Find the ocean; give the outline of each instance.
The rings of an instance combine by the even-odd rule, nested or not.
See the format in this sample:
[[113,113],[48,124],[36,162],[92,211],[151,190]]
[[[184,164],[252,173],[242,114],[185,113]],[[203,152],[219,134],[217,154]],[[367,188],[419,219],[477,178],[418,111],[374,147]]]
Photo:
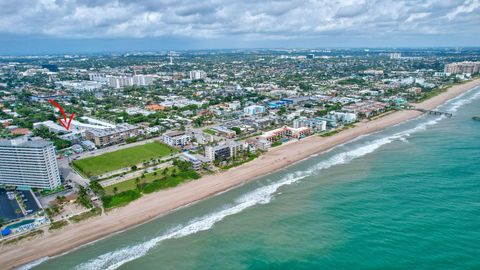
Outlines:
[[46,258],[25,266],[34,269],[173,269],[177,270],[188,269],[480,269],[480,122],[472,120],[473,115],[480,115],[480,87],[441,105],[439,109],[454,113],[453,117],[426,115],[374,134],[364,136],[249,183],[198,203],[183,208],[135,228],[92,243],[55,258]]

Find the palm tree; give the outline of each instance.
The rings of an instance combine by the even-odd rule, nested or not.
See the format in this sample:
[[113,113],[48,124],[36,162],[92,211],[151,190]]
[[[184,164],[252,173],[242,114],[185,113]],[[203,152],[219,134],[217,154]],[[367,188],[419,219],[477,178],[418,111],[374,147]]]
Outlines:
[[140,185],[139,186],[140,180],[141,179],[137,178],[136,177],[135,182],[137,189],[139,189]]

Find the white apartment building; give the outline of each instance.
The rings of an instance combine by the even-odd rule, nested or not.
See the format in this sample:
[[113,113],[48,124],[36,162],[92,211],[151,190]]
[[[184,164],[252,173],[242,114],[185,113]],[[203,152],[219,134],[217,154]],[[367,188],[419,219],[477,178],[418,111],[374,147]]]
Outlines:
[[243,151],[243,144],[238,142],[232,141],[227,142],[229,143],[213,146],[209,146],[205,147],[205,154],[206,158],[212,162],[216,160],[218,160],[223,161],[228,159],[238,157],[239,153]]
[[112,87],[117,89],[129,86],[147,86],[153,84],[155,77],[154,75],[137,75],[129,76],[131,75],[120,76],[116,76],[94,73],[89,74],[89,79],[101,83],[105,83]]
[[134,75],[133,78],[133,84],[139,86],[147,86],[153,84],[154,78],[154,76],[150,75]]
[[189,144],[191,141],[191,136],[187,134],[184,132],[170,132],[162,135],[162,141],[167,144],[171,146],[178,146],[182,147]]
[[265,113],[266,110],[264,106],[256,105],[252,105],[244,108],[244,113],[251,116],[260,114]]
[[234,110],[236,110],[240,108],[241,106],[241,105],[240,101],[233,101],[229,103],[228,104],[229,109]]
[[48,189],[55,189],[61,185],[59,171],[56,158],[55,149],[52,143],[44,140],[30,140],[25,136],[10,140],[0,140],[0,185],[16,186],[21,187]]
[[201,70],[194,70],[189,72],[189,76],[191,80],[196,80],[205,79],[207,75],[206,72],[205,72]]
[[111,77],[107,77],[109,86],[113,87],[114,88],[120,88],[128,86],[133,86],[133,77],[127,76],[109,76]]

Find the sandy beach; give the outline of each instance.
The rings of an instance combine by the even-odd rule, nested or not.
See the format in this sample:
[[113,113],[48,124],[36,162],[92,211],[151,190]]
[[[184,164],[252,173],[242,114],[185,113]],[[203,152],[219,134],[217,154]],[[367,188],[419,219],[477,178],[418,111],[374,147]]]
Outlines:
[[[198,180],[189,182],[174,188],[157,192],[143,197],[124,207],[112,210],[106,214],[74,225],[70,225],[60,231],[53,233],[48,232],[32,241],[23,241],[15,245],[0,248],[0,268],[5,269],[14,268],[46,256],[54,256],[109,235],[132,227],[186,205],[206,198],[285,167],[310,156],[327,150],[335,146],[349,141],[359,136],[375,132],[419,116],[421,112],[410,110],[392,113],[378,119],[357,124],[354,128],[350,128],[330,137],[312,136],[297,142],[290,143],[280,147],[272,149],[256,160],[218,174],[205,176]],[[430,110],[472,88],[480,85],[480,78],[470,82],[452,87],[445,92],[417,105],[417,108]]]

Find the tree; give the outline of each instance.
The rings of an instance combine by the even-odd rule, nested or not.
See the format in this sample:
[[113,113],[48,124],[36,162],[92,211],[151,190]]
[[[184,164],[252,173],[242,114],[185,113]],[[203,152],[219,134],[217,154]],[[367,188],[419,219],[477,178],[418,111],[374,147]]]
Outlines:
[[137,189],[140,189],[140,180],[141,179],[137,178],[136,177],[135,182]]
[[238,127],[233,127],[230,129],[236,132],[236,135],[240,135],[241,133],[241,129]]
[[100,196],[101,196],[105,195],[105,191],[104,189],[98,181],[91,181],[89,186],[92,191],[96,194]]

